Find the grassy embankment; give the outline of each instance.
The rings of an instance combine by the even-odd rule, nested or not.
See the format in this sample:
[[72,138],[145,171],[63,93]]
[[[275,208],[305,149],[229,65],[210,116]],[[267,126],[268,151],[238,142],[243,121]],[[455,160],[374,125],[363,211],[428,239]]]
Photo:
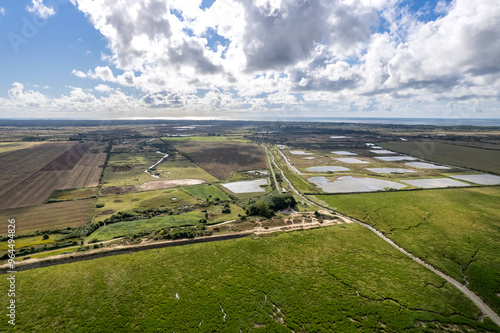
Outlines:
[[316,196],[341,212],[371,224],[384,233],[402,247],[461,282],[469,281],[468,287],[486,301],[496,312],[500,312],[500,299],[497,295],[500,291],[500,250],[498,243],[500,236],[500,187],[489,188],[447,189],[406,192],[372,193],[349,195]]
[[[497,327],[487,319],[482,323],[476,321],[480,311],[458,291],[436,275],[410,260],[366,229],[357,225],[347,225],[297,232],[277,234],[272,237],[256,237],[154,250],[26,271],[16,274],[16,292],[19,305],[16,309],[16,326],[8,328],[13,331],[102,332],[125,331],[200,331],[235,332],[239,331],[278,332],[358,331],[427,332],[457,328],[495,331]],[[8,284],[1,284],[0,292],[7,293]],[[8,298],[1,298],[0,306],[6,308]],[[7,320],[0,322],[0,331],[7,328]]]

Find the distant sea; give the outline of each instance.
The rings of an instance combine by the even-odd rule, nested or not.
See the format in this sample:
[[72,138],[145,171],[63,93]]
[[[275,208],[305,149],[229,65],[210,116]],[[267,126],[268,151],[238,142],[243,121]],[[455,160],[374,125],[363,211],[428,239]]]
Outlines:
[[500,126],[500,119],[461,118],[363,118],[323,117],[278,117],[274,118],[260,119],[267,121],[305,122],[324,122],[347,123],[385,124],[414,125],[425,125],[448,126]]

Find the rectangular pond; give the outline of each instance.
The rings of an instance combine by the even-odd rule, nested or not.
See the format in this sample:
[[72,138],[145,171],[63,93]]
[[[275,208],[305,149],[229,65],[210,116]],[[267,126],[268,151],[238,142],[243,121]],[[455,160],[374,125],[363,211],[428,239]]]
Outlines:
[[331,153],[338,155],[345,156],[354,156],[358,154],[352,152],[346,151],[332,151]]
[[374,149],[376,150],[370,150],[370,152],[378,154],[396,154],[396,153],[391,151],[382,149],[383,150],[378,150]]
[[444,166],[437,165],[429,163],[423,162],[409,162],[404,164],[412,167],[430,169],[451,169],[451,168]]
[[345,177],[340,177],[333,182],[325,177],[309,177],[307,180],[321,188],[324,192],[331,193],[340,193],[363,192],[371,192],[389,189],[400,189],[407,186],[397,182],[364,177],[362,178],[358,178],[350,176],[343,176]]
[[304,170],[311,172],[332,172],[349,171],[349,169],[345,167],[339,166],[317,166],[313,167],[310,167]]
[[403,155],[401,156],[392,156],[374,157],[377,159],[390,162],[395,161],[411,161],[416,160],[418,159],[410,156]]
[[405,180],[401,180],[402,182],[421,188],[441,188],[450,187],[471,186],[469,184],[452,179],[448,178],[437,178],[433,179],[423,179]]
[[366,168],[367,170],[380,174],[384,174],[395,173],[399,174],[404,173],[412,173],[416,171],[414,171],[409,169],[399,168]]
[[220,184],[231,191],[231,192],[236,193],[248,193],[261,192],[265,192],[266,188],[260,186],[268,184],[268,179],[266,178],[264,179],[259,179],[247,181],[234,182],[230,183],[222,184]]
[[450,176],[453,178],[470,182],[477,184],[484,185],[500,185],[500,176],[497,176],[489,174],[477,174],[475,175],[460,175]]
[[337,158],[338,161],[349,164],[367,164],[370,162],[365,161],[355,158]]
[[289,152],[292,154],[295,155],[312,155],[312,153],[308,153],[300,150],[294,150]]

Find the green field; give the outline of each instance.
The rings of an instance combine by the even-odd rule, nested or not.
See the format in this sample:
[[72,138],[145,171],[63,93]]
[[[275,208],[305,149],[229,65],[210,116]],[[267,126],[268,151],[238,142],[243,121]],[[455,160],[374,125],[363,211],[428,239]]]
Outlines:
[[198,166],[181,155],[177,155],[174,157],[165,159],[160,165],[156,168],[162,180],[163,179],[181,179],[188,178],[203,179],[212,182],[217,181],[217,179],[207,172]]
[[[36,236],[30,237],[24,237],[16,239],[15,244],[17,250],[25,247],[29,247],[41,245],[46,244],[52,244],[61,238],[59,234],[51,234],[48,239],[43,240],[43,235]],[[0,241],[0,253],[2,254],[9,249],[7,241]]]
[[498,245],[500,237],[500,187],[484,188],[448,189],[404,192],[375,193],[344,195],[316,196],[339,211],[371,224],[384,233],[405,249],[461,282],[465,282],[464,277],[469,283],[468,287],[475,292],[498,313],[500,309],[500,299],[497,295],[500,291],[500,249]]
[[97,188],[93,188],[81,188],[77,189],[59,190],[55,190],[51,195],[47,201],[49,202],[54,201],[61,201],[76,200],[90,198],[96,196]]
[[185,192],[180,188],[167,189],[126,194],[103,197],[100,197],[97,202],[97,208],[94,215],[94,221],[101,221],[119,211],[125,211],[135,209],[145,210],[155,208],[159,208],[163,207],[168,208],[177,208],[181,206],[192,205],[198,204],[200,202]]
[[468,147],[456,145],[434,142],[386,142],[380,144],[383,148],[411,155],[420,158],[444,164],[463,167],[500,174],[500,151]]
[[89,240],[97,239],[101,241],[109,240],[118,237],[136,234],[142,232],[149,232],[161,228],[173,227],[185,225],[199,225],[199,220],[205,215],[198,211],[192,211],[176,215],[172,215],[158,216],[147,219],[121,222],[110,224],[100,228],[86,238]]
[[214,185],[197,185],[195,186],[184,187],[183,190],[192,195],[202,200],[206,200],[209,199],[213,200],[218,197],[219,199],[225,201],[230,199],[224,192]]
[[113,153],[108,164],[103,173],[103,182],[104,186],[117,186],[132,185],[137,186],[147,182],[166,179],[176,179],[193,178],[206,180],[211,182],[218,180],[195,164],[180,155],[170,156],[163,160],[152,172],[160,177],[156,179],[144,171],[161,159],[162,155],[152,152],[138,152],[136,153]]
[[[103,171],[102,184],[106,186],[140,185],[148,181],[156,180],[151,176],[144,172],[149,167],[157,162],[162,156],[153,152],[135,152],[133,153],[112,153],[107,166]],[[157,167],[160,168],[162,164]]]
[[[368,230],[358,225],[348,225],[298,232],[277,234],[272,237],[257,237],[152,250],[20,272],[16,276],[16,292],[19,305],[16,309],[16,326],[7,328],[11,331],[90,332],[98,329],[102,332],[158,331],[167,332],[288,332],[292,330],[296,332],[431,332],[455,329],[485,331],[498,329],[488,318],[482,323],[477,321],[479,311],[469,300],[439,277],[407,258]],[[7,294],[8,284],[0,284],[0,293]],[[0,330],[5,331],[8,325],[6,320],[1,320]],[[6,308],[8,297],[3,297],[0,302],[2,308]]]

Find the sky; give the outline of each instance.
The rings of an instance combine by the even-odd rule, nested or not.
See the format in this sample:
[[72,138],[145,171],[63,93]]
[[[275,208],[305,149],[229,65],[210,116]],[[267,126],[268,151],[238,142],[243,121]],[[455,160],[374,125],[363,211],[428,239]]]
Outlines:
[[140,118],[182,118],[267,119],[291,117],[495,118],[500,118],[500,0],[411,0],[102,0],[0,0],[0,118],[74,118],[79,119]]

